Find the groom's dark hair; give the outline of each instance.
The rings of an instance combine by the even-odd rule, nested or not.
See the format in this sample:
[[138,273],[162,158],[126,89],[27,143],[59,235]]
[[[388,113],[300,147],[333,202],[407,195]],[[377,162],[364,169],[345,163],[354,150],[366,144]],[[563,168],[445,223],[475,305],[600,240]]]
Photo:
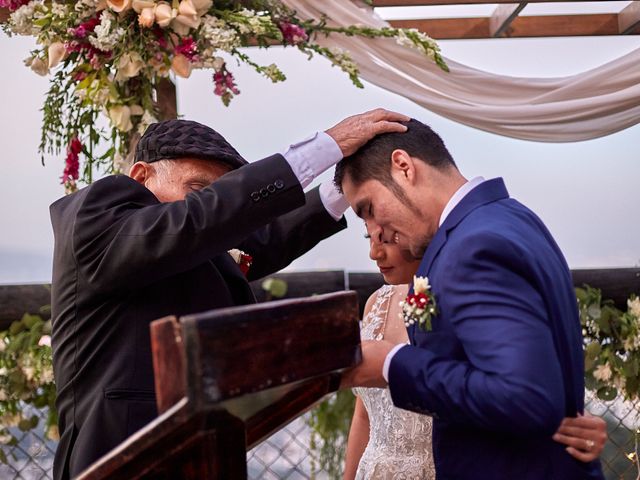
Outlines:
[[342,192],[342,184],[347,173],[354,185],[359,185],[368,180],[375,179],[390,189],[400,198],[404,198],[404,193],[391,177],[391,155],[394,150],[400,149],[405,151],[412,157],[420,159],[429,165],[440,170],[444,170],[456,166],[453,159],[439,135],[428,126],[412,118],[409,122],[401,122],[409,128],[405,133],[387,133],[376,136],[351,156],[345,158],[337,164],[334,177],[334,182],[339,191]]

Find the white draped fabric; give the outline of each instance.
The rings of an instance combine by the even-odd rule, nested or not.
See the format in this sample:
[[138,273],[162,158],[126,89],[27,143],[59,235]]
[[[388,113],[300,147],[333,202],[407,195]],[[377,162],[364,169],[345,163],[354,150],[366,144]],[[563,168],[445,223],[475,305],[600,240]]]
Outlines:
[[[460,123],[497,134],[522,139],[546,142],[571,142],[591,139],[614,133],[640,122],[640,48],[615,60],[586,72],[561,78],[520,78],[489,73],[446,59],[451,71],[447,74],[416,50],[398,45],[394,39],[371,39],[333,35],[316,39],[324,46],[341,48],[348,51],[359,66],[362,79],[403,96],[435,113]],[[286,5],[297,11],[300,17],[320,19],[324,14],[333,26],[363,25],[378,27],[388,26],[371,8],[345,0],[282,0]]]

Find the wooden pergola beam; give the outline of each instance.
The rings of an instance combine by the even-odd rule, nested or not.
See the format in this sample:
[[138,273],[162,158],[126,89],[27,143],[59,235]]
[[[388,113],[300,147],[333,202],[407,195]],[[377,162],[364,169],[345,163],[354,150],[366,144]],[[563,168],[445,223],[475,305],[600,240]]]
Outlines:
[[527,4],[527,2],[521,2],[518,4],[503,4],[498,6],[494,11],[490,19],[490,35],[493,37],[499,37],[508,29],[510,25],[524,8]]
[[[508,37],[551,37],[619,35],[618,14],[588,14],[581,15],[520,16],[514,19],[506,33]],[[455,18],[408,20],[393,20],[389,22],[392,26],[399,28],[415,28],[426,33],[436,39],[468,39],[491,38],[491,17],[481,17],[479,18]]]
[[640,1],[633,1],[618,14],[619,30],[621,34],[631,34],[633,33],[638,34],[640,30]]

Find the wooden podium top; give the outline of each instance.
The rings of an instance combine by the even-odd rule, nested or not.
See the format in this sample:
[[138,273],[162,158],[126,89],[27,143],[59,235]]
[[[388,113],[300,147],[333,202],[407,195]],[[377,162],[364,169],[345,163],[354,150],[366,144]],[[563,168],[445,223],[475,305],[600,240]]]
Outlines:
[[359,364],[361,357],[357,297],[355,292],[341,292],[300,299],[285,300],[216,310],[180,318],[169,317],[152,322],[151,329],[157,403],[160,416],[90,467],[79,478],[85,479],[122,478],[246,478],[246,450],[291,421],[338,387],[341,371]]

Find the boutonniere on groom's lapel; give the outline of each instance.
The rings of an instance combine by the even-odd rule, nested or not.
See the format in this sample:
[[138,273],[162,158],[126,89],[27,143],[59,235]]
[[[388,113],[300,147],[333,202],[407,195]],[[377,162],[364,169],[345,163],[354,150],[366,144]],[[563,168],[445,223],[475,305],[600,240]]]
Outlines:
[[406,327],[416,324],[421,329],[425,331],[432,331],[432,326],[431,319],[437,312],[437,306],[435,297],[430,291],[431,287],[429,283],[428,277],[414,276],[413,287],[414,293],[408,294],[404,301],[400,302],[401,312],[399,315],[404,321]]
[[240,269],[246,277],[253,260],[252,256],[241,250],[237,249],[233,249],[228,251],[229,254],[238,265]]

